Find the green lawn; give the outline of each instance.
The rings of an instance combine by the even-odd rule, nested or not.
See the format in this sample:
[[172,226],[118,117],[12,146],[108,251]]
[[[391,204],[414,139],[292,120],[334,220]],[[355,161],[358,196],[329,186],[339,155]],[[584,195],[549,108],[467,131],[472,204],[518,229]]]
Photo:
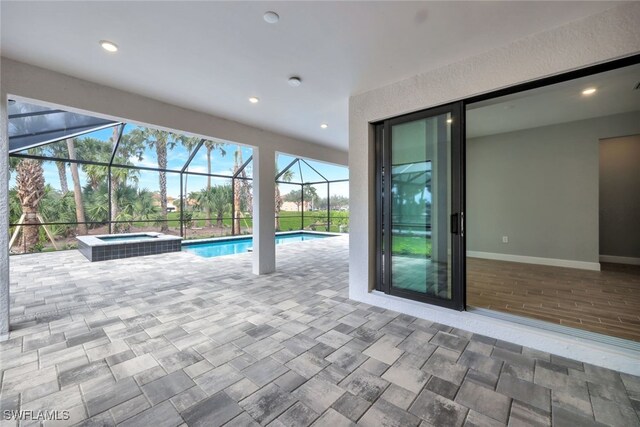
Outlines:
[[432,246],[430,238],[413,236],[393,236],[392,241],[392,254],[427,257],[431,257],[432,251]]
[[[302,225],[302,216],[300,212],[288,212],[284,211],[280,213],[280,231],[285,231],[315,228],[318,231],[326,231],[327,215],[327,211],[304,212],[304,228]],[[329,232],[339,232],[339,228],[341,224],[348,225],[349,213],[344,211],[331,211],[331,224]],[[193,227],[204,227],[206,222],[204,218],[205,214],[202,212],[193,212]],[[168,212],[169,227],[179,228],[179,224],[180,212]],[[241,218],[241,227],[252,227],[252,218]],[[231,218],[223,218],[223,226],[231,228],[232,224]],[[142,227],[145,223],[138,223],[134,222],[134,225]],[[211,221],[215,224],[215,218]]]

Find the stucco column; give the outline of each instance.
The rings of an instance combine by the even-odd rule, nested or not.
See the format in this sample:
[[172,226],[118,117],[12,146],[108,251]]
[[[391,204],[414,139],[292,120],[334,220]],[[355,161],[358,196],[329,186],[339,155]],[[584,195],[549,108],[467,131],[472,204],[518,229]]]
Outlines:
[[9,147],[7,131],[8,126],[7,107],[7,96],[4,90],[0,93],[0,341],[7,339],[9,330],[9,307],[10,303],[9,290],[9,250],[8,246],[9,234],[9,197],[8,199],[9,162],[8,153]]
[[253,273],[259,275],[274,272],[276,268],[275,245],[275,203],[274,199],[275,193],[275,151],[270,148],[260,147],[253,149]]

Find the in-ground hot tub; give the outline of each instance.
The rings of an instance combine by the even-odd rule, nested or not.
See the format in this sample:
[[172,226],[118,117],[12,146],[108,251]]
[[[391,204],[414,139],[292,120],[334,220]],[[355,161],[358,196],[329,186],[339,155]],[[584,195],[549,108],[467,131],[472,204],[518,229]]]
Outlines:
[[148,232],[146,233],[135,233],[89,236],[79,236],[75,238],[78,240],[78,250],[90,261],[99,261],[140,256],[180,251],[181,247],[182,238],[176,236]]

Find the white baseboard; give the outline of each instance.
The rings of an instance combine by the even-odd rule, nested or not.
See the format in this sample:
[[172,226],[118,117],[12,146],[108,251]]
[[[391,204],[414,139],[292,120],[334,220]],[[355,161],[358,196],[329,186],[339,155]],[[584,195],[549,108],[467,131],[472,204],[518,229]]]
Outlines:
[[607,255],[600,255],[599,259],[601,263],[602,262],[633,265],[640,265],[640,258],[630,257],[626,257]]
[[589,262],[570,260],[526,256],[505,254],[474,251],[467,251],[467,256],[470,257],[496,260],[532,264],[552,266],[598,271],[601,270],[599,262]]

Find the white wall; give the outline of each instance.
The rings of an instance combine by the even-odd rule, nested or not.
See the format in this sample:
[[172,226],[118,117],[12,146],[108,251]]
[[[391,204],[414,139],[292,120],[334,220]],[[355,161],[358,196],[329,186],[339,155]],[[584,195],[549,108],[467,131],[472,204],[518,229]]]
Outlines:
[[374,185],[374,141],[371,123],[387,118],[466,98],[516,84],[631,55],[640,52],[640,3],[627,3],[586,19],[572,22],[564,26],[520,40],[498,49],[387,86],[354,96],[350,100],[350,143],[349,148],[351,229],[350,234],[350,277],[349,289],[351,298],[428,318],[476,332],[501,336],[535,346],[543,350],[617,368],[640,373],[640,367],[637,363],[638,354],[612,353],[601,347],[594,349],[576,341],[570,345],[560,344],[559,338],[541,339],[538,331],[533,331],[528,335],[520,330],[515,334],[508,334],[509,329],[495,327],[482,316],[432,308],[425,304],[416,304],[409,301],[369,292],[374,283],[375,202]]
[[[640,132],[640,111],[621,114],[468,139],[466,149],[467,168],[466,179],[467,201],[466,212],[467,250],[470,256],[489,256],[494,259],[510,260],[511,255],[537,258],[533,262],[545,261],[571,267],[599,269],[599,139],[632,134]],[[508,244],[502,243],[502,236],[508,236]],[[501,254],[510,255],[500,259]]]

